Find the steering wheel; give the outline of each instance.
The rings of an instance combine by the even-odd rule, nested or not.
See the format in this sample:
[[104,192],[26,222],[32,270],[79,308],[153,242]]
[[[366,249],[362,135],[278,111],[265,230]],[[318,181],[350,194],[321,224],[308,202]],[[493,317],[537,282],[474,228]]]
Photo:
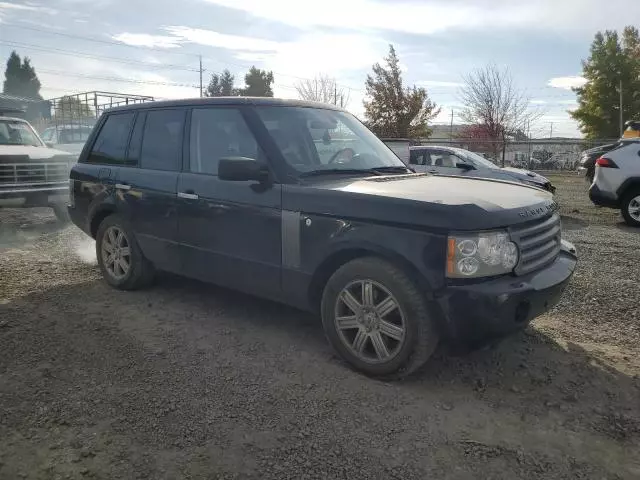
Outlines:
[[340,155],[347,152],[350,152],[350,157],[349,161],[356,155],[355,151],[351,148],[350,147],[346,147],[337,151],[333,156],[329,159],[328,164],[331,164],[336,163],[337,160]]

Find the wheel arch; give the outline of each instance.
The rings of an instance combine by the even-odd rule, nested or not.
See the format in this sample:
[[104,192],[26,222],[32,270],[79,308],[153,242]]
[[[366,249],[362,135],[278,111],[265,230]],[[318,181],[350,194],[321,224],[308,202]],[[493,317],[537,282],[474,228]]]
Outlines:
[[319,312],[322,295],[324,287],[329,279],[340,267],[353,260],[366,257],[373,257],[388,261],[402,269],[416,285],[428,295],[432,291],[431,287],[415,265],[399,253],[379,246],[369,245],[364,246],[346,246],[334,251],[323,260],[314,271],[308,289],[308,299],[311,309],[315,312]]
[[640,176],[636,176],[634,177],[630,177],[623,181],[623,182],[618,188],[616,192],[617,197],[621,200],[631,189],[636,188],[640,188]]
[[112,214],[116,213],[116,209],[114,205],[105,204],[95,211],[91,217],[89,225],[89,229],[91,236],[95,239],[97,235],[98,229],[103,220]]

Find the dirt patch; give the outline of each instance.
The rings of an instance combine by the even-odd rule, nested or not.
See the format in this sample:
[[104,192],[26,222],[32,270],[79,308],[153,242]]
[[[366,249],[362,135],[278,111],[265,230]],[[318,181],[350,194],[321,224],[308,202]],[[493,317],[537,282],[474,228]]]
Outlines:
[[640,319],[636,293],[640,269],[639,231],[618,228],[618,218],[589,220],[588,210],[564,216],[565,237],[576,244],[580,258],[578,269],[560,304],[528,329],[492,348],[457,358],[440,351],[419,375],[398,383],[377,382],[351,371],[330,351],[316,318],[289,308],[197,282],[165,275],[150,290],[126,293],[112,290],[100,278],[91,241],[73,227],[54,227],[51,213],[0,210],[2,234],[26,230],[38,234],[4,243],[0,255],[0,479],[74,479],[234,479],[394,479],[511,479],[640,478]]

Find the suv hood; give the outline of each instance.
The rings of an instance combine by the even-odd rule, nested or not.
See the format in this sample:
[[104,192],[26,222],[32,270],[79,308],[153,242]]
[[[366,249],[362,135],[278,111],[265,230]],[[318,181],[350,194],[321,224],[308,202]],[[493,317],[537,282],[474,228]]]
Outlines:
[[505,181],[470,177],[436,176],[425,174],[382,176],[362,178],[333,179],[304,186],[289,185],[285,187],[283,194],[283,208],[291,210],[368,221],[391,223],[411,227],[450,230],[479,230],[511,226],[547,216],[558,207],[550,193],[536,188]]
[[70,159],[71,155],[67,152],[51,148],[30,146],[14,145],[0,145],[0,162],[7,163],[16,163],[24,161],[57,161],[66,162]]

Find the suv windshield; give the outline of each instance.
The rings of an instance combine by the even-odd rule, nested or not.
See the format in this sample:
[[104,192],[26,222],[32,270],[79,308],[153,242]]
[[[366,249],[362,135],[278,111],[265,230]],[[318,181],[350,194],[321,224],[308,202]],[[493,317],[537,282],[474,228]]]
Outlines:
[[289,166],[299,174],[313,173],[351,173],[364,172],[374,169],[396,168],[400,171],[408,171],[404,163],[381,141],[359,121],[352,115],[344,112],[327,109],[300,107],[258,107],[256,110]]
[[0,120],[0,145],[13,145],[36,146],[43,146],[43,145],[38,136],[28,123],[15,120]]

